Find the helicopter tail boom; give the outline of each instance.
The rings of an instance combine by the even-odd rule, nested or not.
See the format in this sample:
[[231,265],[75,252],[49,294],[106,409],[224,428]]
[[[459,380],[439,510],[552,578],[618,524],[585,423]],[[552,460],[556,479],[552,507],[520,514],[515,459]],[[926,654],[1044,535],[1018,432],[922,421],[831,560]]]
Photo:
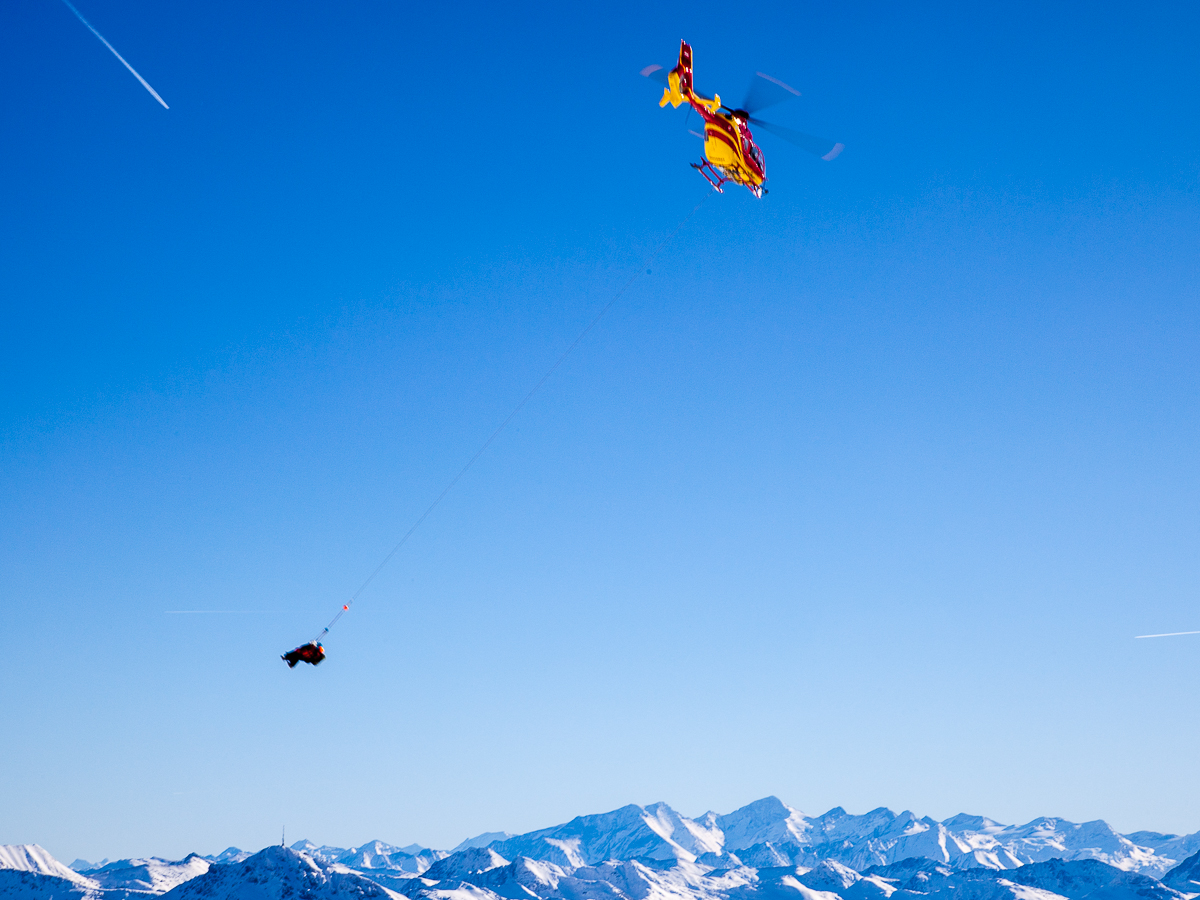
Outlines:
[[[712,98],[696,93],[693,88],[692,49],[687,42],[681,40],[679,60],[676,66],[665,75],[667,85],[659,102],[660,107],[664,107],[669,103],[676,108],[685,103],[696,109],[714,113],[722,106],[719,95]],[[661,67],[655,66],[643,71],[642,75],[650,75],[655,71],[661,71]],[[661,81],[662,76],[652,76]]]
[[686,41],[681,41],[678,64],[667,75],[668,84],[659,103],[660,107],[665,107],[669,102],[675,109],[685,103],[690,103],[694,100],[692,66],[692,49]]

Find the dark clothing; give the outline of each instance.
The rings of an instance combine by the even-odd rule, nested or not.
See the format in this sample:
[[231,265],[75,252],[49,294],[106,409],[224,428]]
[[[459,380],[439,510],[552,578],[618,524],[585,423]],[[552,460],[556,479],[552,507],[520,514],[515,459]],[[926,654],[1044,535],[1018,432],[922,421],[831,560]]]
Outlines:
[[284,654],[281,658],[288,663],[289,668],[294,668],[297,663],[302,661],[315,666],[325,659],[325,651],[319,643],[311,642]]

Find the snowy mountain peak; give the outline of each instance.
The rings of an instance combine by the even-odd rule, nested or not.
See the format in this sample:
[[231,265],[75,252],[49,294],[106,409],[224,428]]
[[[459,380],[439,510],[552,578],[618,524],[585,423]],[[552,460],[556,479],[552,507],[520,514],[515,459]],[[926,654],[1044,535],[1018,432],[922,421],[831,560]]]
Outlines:
[[398,858],[406,860],[412,856],[399,848],[378,840],[374,840],[360,846],[341,851],[336,848],[317,848],[309,854],[328,862],[335,862],[357,869],[381,869],[398,868]]
[[642,859],[666,861],[680,859],[693,860],[696,855],[673,837],[677,831],[684,844],[698,840],[679,815],[664,804],[655,804],[652,811],[631,804],[610,812],[577,817],[562,825],[540,830],[493,843],[491,847],[507,859],[515,859],[520,856],[570,867],[593,865],[610,860],[627,860]]
[[951,830],[974,833],[990,834],[1007,827],[985,817],[961,813],[943,821],[944,825]]
[[523,834],[490,832],[465,841],[452,853],[371,841],[348,849],[299,841],[290,849],[271,847],[252,855],[233,847],[214,857],[189,856],[179,861],[136,857],[72,872],[35,844],[0,847],[0,900],[196,900],[473,900],[1197,900],[1200,896],[1200,833],[1184,836],[1147,831],[1121,835],[1101,820],[1079,823],[1045,816],[1020,825],[1004,825],[986,817],[961,813],[945,820],[879,807],[858,815],[837,807],[812,819],[775,797],[765,797],[724,815],[712,812],[690,819],[663,802],[627,806]]
[[0,845],[0,869],[4,869],[34,873],[61,878],[82,886],[94,887],[94,882],[61,863],[43,848],[36,844],[21,844],[17,845]]
[[89,870],[100,868],[109,863],[109,858],[104,858],[98,862],[90,862],[81,858],[77,858],[68,867],[79,873],[84,873]]
[[508,865],[509,861],[489,847],[464,849],[434,863],[422,876],[427,879],[443,880],[448,879],[462,879]]
[[454,848],[452,852],[457,852],[468,849],[485,847],[491,844],[509,839],[515,836],[514,834],[504,831],[498,832],[485,832],[472,838],[463,841]]
[[205,873],[162,895],[171,900],[293,900],[298,897],[307,900],[399,900],[399,896],[358,873],[321,863],[309,855],[282,846],[271,846],[237,864],[213,866]]
[[[347,850],[346,848],[323,845],[319,846],[307,839],[292,844],[290,849],[308,856],[324,864],[332,864],[348,853],[353,853],[354,849]],[[221,858],[235,848],[231,848],[215,859],[218,861],[226,861]],[[244,854],[241,858],[232,861],[241,862],[252,854]]]
[[724,841],[722,831],[715,824],[706,826],[694,820],[682,816],[665,803],[659,802],[646,807],[644,811],[643,820],[648,827],[671,845],[677,849],[676,857],[691,861],[706,853],[721,853]]
[[846,890],[862,880],[862,875],[851,868],[826,859],[805,874],[804,884],[813,889],[837,893]]
[[127,890],[163,893],[208,871],[212,863],[208,860],[195,854],[191,854],[181,861],[171,861],[155,858],[120,860],[88,872],[88,876],[101,887],[110,890]]
[[253,855],[234,846],[230,846],[216,856],[204,857],[213,862],[224,864],[239,862],[243,861]]
[[788,806],[776,797],[769,796],[742,807],[726,815],[716,817],[715,824],[723,834],[725,851],[735,851],[762,843],[783,844],[808,842],[808,832],[812,829],[809,820],[799,811]]

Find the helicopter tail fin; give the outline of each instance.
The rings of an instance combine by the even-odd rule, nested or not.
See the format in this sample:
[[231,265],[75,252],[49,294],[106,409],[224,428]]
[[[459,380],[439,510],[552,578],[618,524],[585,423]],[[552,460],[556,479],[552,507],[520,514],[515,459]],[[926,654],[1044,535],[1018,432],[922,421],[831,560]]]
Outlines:
[[668,73],[668,85],[659,103],[660,107],[664,107],[669,103],[675,108],[688,101],[692,93],[692,49],[686,41],[681,41],[678,65]]

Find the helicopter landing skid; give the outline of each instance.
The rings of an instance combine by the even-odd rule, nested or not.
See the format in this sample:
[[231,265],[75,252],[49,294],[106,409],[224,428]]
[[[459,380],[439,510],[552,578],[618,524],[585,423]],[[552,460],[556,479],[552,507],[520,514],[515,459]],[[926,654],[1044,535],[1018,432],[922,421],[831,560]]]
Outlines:
[[718,193],[723,193],[722,185],[729,180],[720,173],[706,158],[702,158],[701,164],[693,163],[690,165],[699,172],[710,184]]

